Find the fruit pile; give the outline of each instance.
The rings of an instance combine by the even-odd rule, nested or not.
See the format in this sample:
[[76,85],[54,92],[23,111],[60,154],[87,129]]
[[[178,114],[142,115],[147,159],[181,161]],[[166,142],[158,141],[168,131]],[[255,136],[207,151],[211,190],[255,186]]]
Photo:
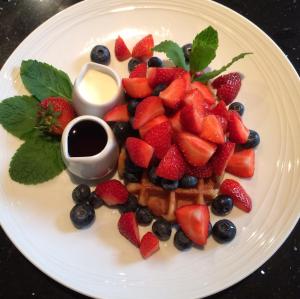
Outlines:
[[[126,156],[124,170],[121,174],[126,184],[140,182],[143,176],[147,175],[151,183],[169,192],[178,188],[194,188],[201,179],[213,178],[220,182],[219,194],[211,203],[211,212],[220,216],[229,214],[234,205],[246,212],[250,212],[252,207],[251,199],[241,185],[233,179],[226,179],[221,182],[225,172],[244,178],[253,177],[255,166],[255,147],[261,142],[258,133],[247,128],[243,122],[244,105],[234,101],[240,91],[242,80],[241,74],[235,72],[217,77],[210,85],[194,80],[205,73],[194,73],[181,67],[166,67],[161,59],[153,56],[154,43],[152,35],[147,35],[134,46],[131,53],[123,39],[118,37],[115,44],[115,55],[120,62],[132,57],[128,63],[129,77],[122,80],[127,103],[115,107],[104,116],[104,120],[108,122],[116,136],[120,146],[126,149]],[[118,208],[121,214],[118,224],[119,232],[141,250],[142,257],[146,258],[159,249],[159,240],[165,241],[170,238],[173,224],[160,217],[154,221],[151,232],[146,233],[140,241],[138,225],[150,225],[155,217],[149,207],[139,206],[137,197],[129,193],[124,185],[116,179],[97,184],[96,190],[84,199],[84,204],[76,204],[71,213],[71,219],[77,228],[80,217],[87,218],[91,223],[94,213],[86,210],[86,202],[99,202]],[[186,205],[176,208],[175,215],[178,229],[174,237],[174,246],[180,250],[187,249],[193,245],[204,246],[211,232],[216,241],[222,243],[230,241],[235,237],[236,227],[229,219],[222,219],[211,226],[209,206],[205,203]],[[182,46],[185,62],[189,64],[192,44]],[[85,187],[78,186],[73,193],[79,189],[81,193]],[[84,213],[76,210],[85,209]]]

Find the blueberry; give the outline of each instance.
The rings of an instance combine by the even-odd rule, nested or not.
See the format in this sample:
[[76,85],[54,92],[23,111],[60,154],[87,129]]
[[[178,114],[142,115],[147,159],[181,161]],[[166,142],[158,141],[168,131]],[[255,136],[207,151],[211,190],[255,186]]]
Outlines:
[[157,236],[159,240],[164,241],[168,240],[170,238],[172,230],[172,227],[170,223],[164,219],[158,219],[153,223],[152,228],[153,233]]
[[95,210],[96,209],[100,207],[104,204],[104,201],[97,195],[95,191],[93,191],[90,195],[88,199],[88,201],[92,206]]
[[95,211],[93,207],[89,204],[85,203],[81,204],[76,204],[72,209],[70,212],[70,217],[72,222],[75,227],[79,229],[84,228],[90,225],[91,225],[95,218]]
[[141,100],[133,99],[129,101],[127,107],[128,112],[130,116],[134,117],[137,105],[141,102],[139,101]]
[[232,210],[233,206],[233,202],[232,198],[226,195],[218,195],[213,201],[211,207],[212,212],[216,215],[221,216],[227,215]]
[[136,219],[139,224],[144,225],[148,225],[152,222],[153,218],[153,216],[149,209],[145,207],[138,207],[136,211]]
[[189,62],[191,52],[192,46],[192,44],[190,43],[186,44],[182,47],[182,48],[186,62]]
[[194,177],[195,176],[184,175],[180,181],[179,182],[179,186],[183,188],[192,188],[196,186],[197,186],[198,182],[198,178]]
[[159,96],[159,93],[164,90],[167,86],[166,84],[160,83],[162,84],[158,84],[153,90],[152,95],[155,96]]
[[130,182],[135,183],[140,182],[142,175],[142,173],[132,173],[125,171],[123,177],[124,175],[124,179],[126,183]]
[[219,243],[225,243],[230,241],[235,237],[236,233],[236,228],[234,224],[229,220],[225,219],[221,220],[220,220],[214,224],[212,231],[212,234],[215,240]]
[[148,66],[151,67],[162,67],[163,64],[161,59],[158,57],[152,56],[154,57],[151,57],[148,61]]
[[114,122],[116,123],[112,126],[112,130],[117,140],[120,145],[123,145],[126,139],[130,136],[132,129],[130,124],[128,123],[130,122]]
[[136,66],[142,62],[142,61],[136,58],[133,58],[129,60],[128,65],[128,71],[131,72],[133,71]]
[[161,181],[161,178],[157,176],[155,172],[156,172],[156,169],[153,165],[148,172],[148,175],[150,182],[156,185],[160,185]]
[[244,112],[245,109],[243,104],[239,102],[234,102],[229,105],[229,110],[233,110],[239,113],[240,117],[241,116],[245,113]]
[[91,192],[89,186],[85,184],[79,184],[72,192],[72,196],[73,200],[77,203],[82,203],[87,202]]
[[212,226],[211,222],[209,222],[208,231],[208,237],[211,235],[212,231]]
[[242,147],[247,149],[256,147],[260,142],[260,138],[259,134],[255,131],[254,130],[250,130],[250,131],[247,142],[246,143],[242,145]]
[[127,156],[125,160],[125,171],[131,173],[138,174],[142,174],[143,170],[144,169],[136,165],[132,162],[128,156]]
[[180,228],[175,234],[174,239],[174,245],[177,249],[181,251],[186,250],[192,247],[192,242],[185,234]]
[[178,188],[179,182],[177,181],[170,180],[162,178],[161,181],[161,185],[163,189],[171,191],[172,190],[174,190]]
[[91,61],[97,63],[107,65],[110,63],[111,56],[110,58],[110,52],[108,48],[102,45],[96,45],[92,50],[90,56]]
[[118,205],[119,211],[122,213],[131,212],[135,212],[138,207],[138,200],[136,196],[132,194],[129,194],[128,199],[124,204],[120,205]]

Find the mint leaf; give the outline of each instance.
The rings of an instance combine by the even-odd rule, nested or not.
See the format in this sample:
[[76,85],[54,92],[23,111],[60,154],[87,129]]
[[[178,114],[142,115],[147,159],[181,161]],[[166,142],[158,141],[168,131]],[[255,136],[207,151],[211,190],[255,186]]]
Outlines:
[[187,66],[182,48],[176,43],[172,41],[168,40],[164,41],[154,47],[153,50],[159,52],[164,52],[169,59],[175,64],[175,66],[184,68],[184,69],[188,70],[188,66]]
[[218,45],[218,32],[210,26],[204,30],[197,35],[193,41],[191,53],[190,58],[190,67],[191,71],[195,72],[200,71],[206,68],[215,57],[216,56],[216,52]]
[[60,150],[60,141],[40,135],[38,135],[22,144],[13,157],[10,164],[9,172],[12,179],[17,182],[28,185],[41,183],[49,180],[60,174],[64,170],[65,166],[62,160]]
[[72,92],[72,84],[67,74],[62,71],[57,69],[50,65],[45,63],[39,62],[35,60],[28,60],[22,62],[20,72],[23,83],[30,93],[34,96],[39,100],[42,100],[48,97],[53,96],[58,96],[66,98],[71,100]]
[[25,139],[30,137],[33,133],[35,131],[36,119],[38,108],[38,102],[35,98],[28,96],[16,96],[3,100],[0,104],[0,123],[8,132],[21,139]]
[[195,78],[195,81],[199,81],[205,83],[209,80],[219,75],[223,72],[227,70],[233,63],[245,57],[247,55],[252,54],[254,53],[242,53],[232,59],[231,62],[230,62],[218,70],[216,70],[209,72],[206,73],[197,78]]

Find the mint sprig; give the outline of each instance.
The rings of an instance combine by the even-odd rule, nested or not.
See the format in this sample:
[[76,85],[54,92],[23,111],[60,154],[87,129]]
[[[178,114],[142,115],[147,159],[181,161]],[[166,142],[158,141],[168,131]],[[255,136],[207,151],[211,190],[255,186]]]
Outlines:
[[52,137],[45,138],[43,135],[37,134],[37,135],[29,139],[23,144],[22,144],[13,157],[10,164],[9,173],[12,179],[17,182],[28,185],[41,183],[50,180],[62,172],[66,168],[62,160],[60,152],[60,141]]
[[3,100],[0,104],[0,123],[8,132],[17,137],[21,139],[25,140],[31,137],[36,130],[36,120],[38,108],[38,102],[35,98],[28,96],[16,96]]
[[192,46],[190,57],[190,71],[195,72],[205,69],[209,65],[216,55],[216,51],[218,47],[218,34],[216,30],[210,26],[204,30],[197,34],[193,41]]
[[44,63],[34,60],[22,61],[20,74],[22,79],[23,83],[29,92],[39,100],[42,100],[48,97],[53,96],[57,96],[65,98],[70,100],[72,96],[72,84],[68,75],[64,72],[46,63]]
[[169,59],[172,60],[175,65],[175,66],[184,68],[184,69],[188,70],[188,65],[186,64],[184,54],[182,48],[176,43],[172,41],[168,40],[164,41],[154,47],[153,50],[159,52],[164,52]]
[[228,69],[232,64],[239,60],[243,58],[247,55],[254,54],[252,53],[248,52],[246,53],[242,53],[234,57],[229,63],[222,67],[220,69],[205,73],[199,77],[198,77],[193,80],[198,81],[205,83],[209,80],[212,79]]

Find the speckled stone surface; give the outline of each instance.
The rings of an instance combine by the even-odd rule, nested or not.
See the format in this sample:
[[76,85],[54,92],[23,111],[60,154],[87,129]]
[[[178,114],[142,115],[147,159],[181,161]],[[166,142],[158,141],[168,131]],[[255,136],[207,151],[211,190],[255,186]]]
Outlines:
[[[266,299],[300,299],[300,222],[282,246],[272,258],[251,275],[239,283],[228,289],[210,297],[210,299],[243,299],[247,298]],[[224,4],[251,20],[269,35],[283,50],[299,73],[300,67],[300,0],[218,0],[217,2]],[[47,298],[69,299],[73,298],[80,299],[87,298],[68,289],[58,284],[41,272],[23,257],[0,228],[0,299],[12,298],[16,299],[25,298]],[[43,22],[56,13],[80,1],[72,0],[0,0],[0,68],[12,52],[24,38]]]

